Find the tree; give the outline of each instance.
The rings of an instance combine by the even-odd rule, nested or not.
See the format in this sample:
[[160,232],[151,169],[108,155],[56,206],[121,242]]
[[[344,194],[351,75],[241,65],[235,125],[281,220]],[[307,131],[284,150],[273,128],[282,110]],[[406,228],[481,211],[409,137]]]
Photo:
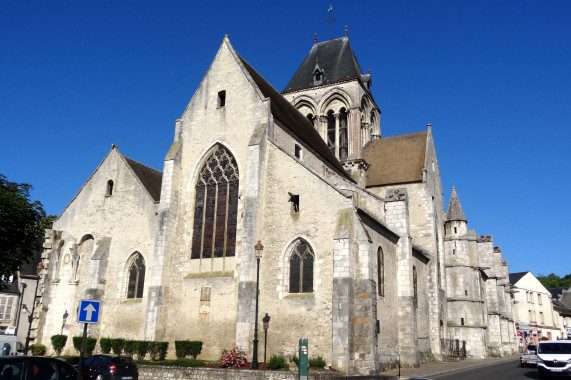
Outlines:
[[42,204],[38,201],[30,201],[29,197],[32,186],[28,184],[21,184],[8,181],[4,175],[0,174],[0,278],[6,278],[13,274],[26,262],[41,248],[44,232],[44,228],[48,227],[54,217],[46,217]]
[[548,289],[559,288],[567,288],[571,286],[571,274],[566,275],[565,277],[561,278],[553,273],[549,274],[551,275],[546,276],[542,274],[538,274],[537,278],[542,284],[544,286]]

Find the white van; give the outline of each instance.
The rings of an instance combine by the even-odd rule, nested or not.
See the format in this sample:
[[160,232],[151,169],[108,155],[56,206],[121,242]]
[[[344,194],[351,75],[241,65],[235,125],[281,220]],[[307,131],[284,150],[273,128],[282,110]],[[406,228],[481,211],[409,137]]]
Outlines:
[[542,379],[548,376],[559,375],[571,378],[571,340],[558,340],[554,341],[540,341],[538,345],[537,352],[538,359],[537,364],[539,378]]
[[0,335],[0,342],[1,356],[5,356],[24,355],[24,346],[18,340],[16,336],[12,335]]

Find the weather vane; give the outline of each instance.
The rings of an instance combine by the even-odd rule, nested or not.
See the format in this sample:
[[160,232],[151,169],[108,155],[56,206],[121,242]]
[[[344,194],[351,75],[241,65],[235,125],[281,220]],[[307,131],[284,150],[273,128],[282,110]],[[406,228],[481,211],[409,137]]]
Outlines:
[[332,27],[333,21],[337,19],[336,17],[333,17],[332,11],[333,13],[333,8],[331,4],[328,10],[329,14],[329,18],[328,19],[323,21],[324,22],[328,22],[330,25],[330,40],[332,40]]

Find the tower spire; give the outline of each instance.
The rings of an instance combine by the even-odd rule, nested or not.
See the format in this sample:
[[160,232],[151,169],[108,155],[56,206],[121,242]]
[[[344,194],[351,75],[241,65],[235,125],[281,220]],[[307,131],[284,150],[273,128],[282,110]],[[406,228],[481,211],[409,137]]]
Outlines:
[[447,221],[462,221],[467,222],[458,198],[455,187],[452,187],[452,191],[451,195],[448,209],[447,214]]

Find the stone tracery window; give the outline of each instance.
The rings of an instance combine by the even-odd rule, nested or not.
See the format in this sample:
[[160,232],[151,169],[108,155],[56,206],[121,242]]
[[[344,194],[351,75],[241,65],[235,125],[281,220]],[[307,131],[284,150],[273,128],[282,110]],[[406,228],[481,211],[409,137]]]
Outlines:
[[196,194],[195,201],[194,223],[191,254],[191,259],[235,256],[236,232],[237,221],[239,176],[237,162],[231,153],[223,146],[218,144],[209,155],[200,171],[195,189]]
[[378,261],[377,265],[378,277],[378,295],[380,296],[384,296],[384,254],[381,246],[380,248],[379,246],[377,256]]
[[290,266],[289,281],[289,293],[309,293],[313,292],[313,270],[314,256],[311,248],[308,243],[303,240],[300,240],[293,250],[289,262]]
[[339,159],[342,160],[347,158],[348,154],[348,114],[345,108],[340,110],[339,121]]
[[137,253],[134,258],[133,258],[129,267],[129,277],[127,291],[127,298],[142,298],[143,294],[145,275],[146,268],[144,259],[140,253]]

